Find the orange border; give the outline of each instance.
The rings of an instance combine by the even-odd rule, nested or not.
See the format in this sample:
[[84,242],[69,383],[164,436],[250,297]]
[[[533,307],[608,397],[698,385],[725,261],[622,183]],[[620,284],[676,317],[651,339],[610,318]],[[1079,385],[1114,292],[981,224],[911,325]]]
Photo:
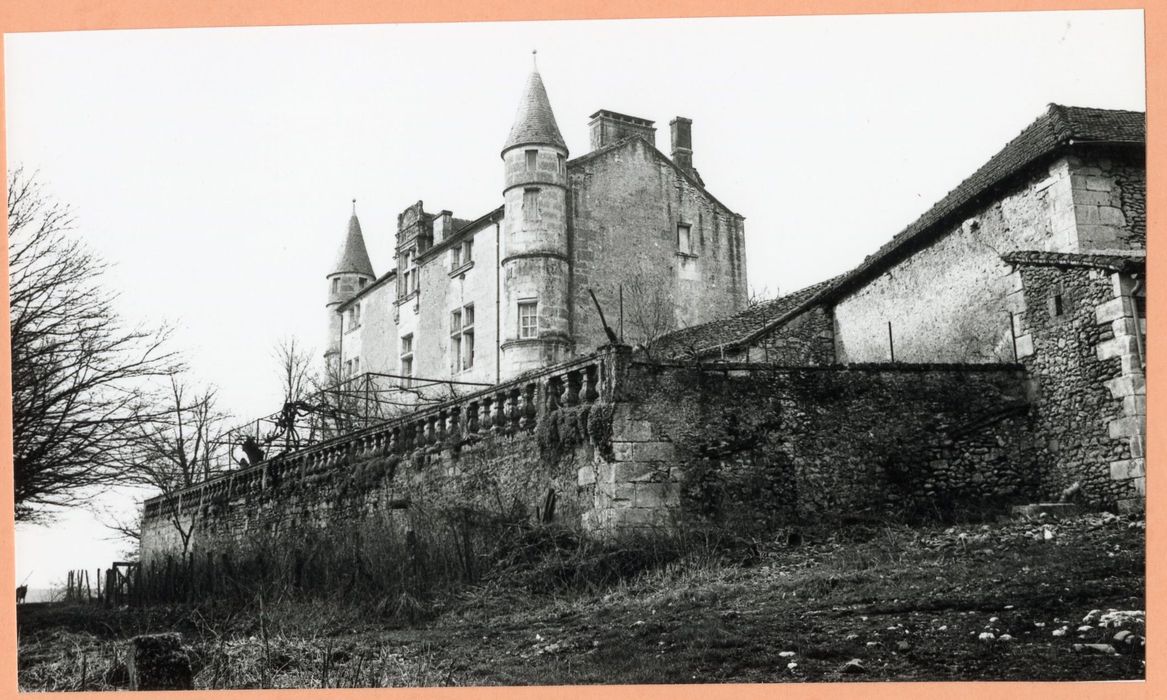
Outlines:
[[[154,28],[427,22],[674,17],[1098,9],[1144,9],[1147,58],[1148,156],[1151,163],[1148,192],[1149,221],[1156,223],[1167,210],[1158,168],[1167,157],[1158,115],[1167,113],[1162,83],[1167,49],[1167,4],[1151,0],[824,0],[812,3],[802,0],[555,0],[528,4],[515,0],[433,0],[392,4],[370,0],[208,0],[186,3],[169,0],[0,0],[0,32]],[[280,699],[313,697],[542,698],[736,698],[808,697],[931,698],[942,695],[951,700],[976,697],[1125,698],[1167,697],[1162,633],[1167,606],[1163,578],[1166,554],[1162,538],[1167,519],[1154,504],[1163,489],[1152,466],[1148,478],[1147,591],[1147,683],[925,683],[732,685],[712,686],[617,686],[383,690],[203,691],[153,694],[149,697]],[[12,479],[8,475],[0,478],[0,592],[15,588]],[[0,698],[16,695],[16,637],[13,605],[0,604]],[[0,456],[0,464],[11,465],[11,411],[8,343],[0,345]],[[1153,425],[1167,403],[1160,378],[1158,344],[1149,346],[1148,419]],[[1149,324],[1153,338],[1167,330],[1167,311],[1162,310],[1158,283],[1150,285]],[[1165,445],[1162,434],[1148,429],[1148,465],[1156,465]],[[1161,277],[1165,266],[1159,262],[1156,240],[1150,239],[1149,275]],[[141,697],[135,693],[71,693],[69,697]],[[8,304],[0,312],[7,328]],[[0,141],[0,159],[5,159],[5,142]],[[0,91],[0,115],[3,111],[4,92]],[[7,277],[6,256],[0,266]]]

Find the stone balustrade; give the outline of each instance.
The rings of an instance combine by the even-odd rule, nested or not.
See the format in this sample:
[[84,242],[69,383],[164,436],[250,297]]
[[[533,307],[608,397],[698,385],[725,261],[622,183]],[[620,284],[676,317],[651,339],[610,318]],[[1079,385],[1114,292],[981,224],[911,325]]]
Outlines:
[[234,470],[166,497],[161,495],[145,502],[144,519],[157,518],[177,505],[179,511],[218,499],[228,500],[262,491],[286,479],[301,479],[370,458],[396,456],[407,459],[417,453],[432,454],[459,444],[535,429],[543,418],[559,408],[591,404],[601,400],[614,401],[619,367],[627,366],[629,351],[623,346],[612,346],[558,365],[527,373],[508,382],[439,404],[422,408],[410,414],[238,470]]

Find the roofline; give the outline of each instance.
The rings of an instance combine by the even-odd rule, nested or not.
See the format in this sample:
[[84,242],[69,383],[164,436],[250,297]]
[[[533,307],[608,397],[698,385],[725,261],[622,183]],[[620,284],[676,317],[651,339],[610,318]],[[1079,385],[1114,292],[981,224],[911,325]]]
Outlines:
[[657,156],[666,162],[693,186],[709,198],[716,204],[730,214],[744,221],[746,217],[728,207],[690,174],[679,166],[653,144],[639,135],[630,135],[624,138],[571,160],[566,164],[569,169],[574,166],[578,166],[584,163],[607,154],[638,140],[653,150]]
[[644,123],[644,125],[651,126],[656,123],[655,121],[623,113],[617,112],[613,110],[601,108],[589,116],[589,119],[593,119],[602,114],[607,114],[618,117]]
[[482,224],[494,222],[502,215],[505,205],[502,205],[471,221],[441,241],[431,246],[425,251],[419,254],[416,259],[420,262],[435,256],[440,252],[450,247],[454,242],[462,239],[465,234],[479,229]]
[[336,308],[338,312],[345,310],[354,302],[358,301],[368,294],[374,289],[382,286],[392,278],[396,277],[396,269],[391,269],[380,277],[374,280],[373,283],[361,289],[352,297],[345,301],[338,304]]

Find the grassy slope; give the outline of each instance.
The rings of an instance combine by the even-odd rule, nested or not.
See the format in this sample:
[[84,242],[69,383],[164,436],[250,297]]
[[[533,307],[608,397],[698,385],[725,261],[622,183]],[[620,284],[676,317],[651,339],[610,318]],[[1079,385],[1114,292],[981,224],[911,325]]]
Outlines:
[[[25,690],[79,688],[83,658],[87,688],[111,688],[121,679],[106,674],[130,633],[181,628],[195,652],[196,687],[300,687],[339,686],[833,681],[852,680],[1130,679],[1143,677],[1143,649],[1119,644],[1119,655],[1073,650],[1073,644],[1110,642],[1117,628],[1078,629],[1091,609],[1144,610],[1144,534],[1141,521],[1093,515],[1050,524],[1011,522],[950,528],[867,527],[808,534],[799,548],[763,544],[737,563],[708,555],[692,555],[604,588],[535,594],[518,582],[531,580],[510,572],[446,596],[432,607],[428,622],[391,629],[369,608],[320,603],[271,605],[262,627],[253,613],[233,616],[179,608],[124,612],[28,605],[20,614],[20,681]],[[842,665],[855,657],[863,662],[862,674],[841,674]],[[1141,621],[1121,626],[1143,635]]]

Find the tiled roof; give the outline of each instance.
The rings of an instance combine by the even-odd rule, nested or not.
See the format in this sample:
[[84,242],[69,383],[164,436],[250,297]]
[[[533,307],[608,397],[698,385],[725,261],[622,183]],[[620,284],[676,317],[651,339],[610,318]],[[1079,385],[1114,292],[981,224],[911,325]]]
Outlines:
[[690,353],[704,354],[721,347],[733,347],[749,341],[751,337],[767,328],[780,323],[796,311],[801,309],[804,303],[838,279],[833,278],[775,299],[764,301],[733,316],[678,330],[664,336],[653,343],[653,354],[664,358],[685,356]]
[[551,144],[567,150],[550,105],[548,96],[540,75],[537,71],[533,71],[529,77],[510,132],[503,148],[504,151],[513,147],[526,144]]
[[1145,255],[1132,252],[1131,254],[1098,254],[1066,253],[1028,250],[1009,252],[1001,256],[1004,261],[1013,265],[1034,266],[1081,267],[1110,270],[1120,272],[1137,271],[1145,269],[1146,260]]
[[331,274],[346,273],[358,273],[375,277],[372,265],[365,244],[359,221],[355,213],[350,217],[347,235]]
[[1114,142],[1138,144],[1145,143],[1145,113],[1139,112],[1063,106],[1050,103],[1047,110],[980,168],[905,229],[842,278],[827,294],[833,296],[846,291],[868,276],[889,266],[909,247],[924,244],[943,233],[941,223],[967,205],[975,203],[1014,176],[1063,147],[1073,143]]

